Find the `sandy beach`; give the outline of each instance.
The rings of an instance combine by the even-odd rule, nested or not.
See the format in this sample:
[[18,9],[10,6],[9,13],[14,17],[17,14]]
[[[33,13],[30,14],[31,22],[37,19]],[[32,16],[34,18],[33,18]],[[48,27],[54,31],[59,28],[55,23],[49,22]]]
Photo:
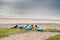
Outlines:
[[43,27],[45,29],[49,29],[47,28],[52,29],[60,29],[60,20],[52,20],[40,19],[24,19],[12,18],[0,18],[0,27],[6,27],[10,28],[16,25],[17,23],[20,27],[21,24],[33,24],[33,25],[37,24],[39,26]]
[[55,23],[60,24],[60,20],[56,20],[46,19],[25,19],[13,18],[0,18],[0,24],[11,24],[22,23],[20,24],[25,23],[32,23],[30,24],[39,23]]

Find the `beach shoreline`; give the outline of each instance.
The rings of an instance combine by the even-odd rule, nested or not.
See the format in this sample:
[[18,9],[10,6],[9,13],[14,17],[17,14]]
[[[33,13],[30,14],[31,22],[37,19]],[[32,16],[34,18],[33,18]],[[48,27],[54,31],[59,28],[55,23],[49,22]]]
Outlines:
[[38,19],[20,19],[16,18],[18,19],[12,18],[3,18],[1,19],[0,17],[0,27],[5,27],[10,28],[15,26],[16,24],[20,26],[20,25],[24,25],[27,24],[32,25],[30,24],[36,25],[36,24],[44,28],[44,29],[48,28],[47,29],[49,28],[60,29],[60,21],[58,20],[44,20],[40,19],[42,20]]

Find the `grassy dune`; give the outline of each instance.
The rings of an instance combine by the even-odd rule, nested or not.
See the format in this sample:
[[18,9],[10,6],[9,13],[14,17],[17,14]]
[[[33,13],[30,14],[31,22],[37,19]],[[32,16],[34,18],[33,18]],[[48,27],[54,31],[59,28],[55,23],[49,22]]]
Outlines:
[[8,28],[0,28],[0,38],[3,37],[5,37],[12,34],[19,33],[26,32],[26,30],[23,30],[18,28],[14,29]]
[[[12,28],[14,29],[10,28],[0,28],[0,38],[3,37],[9,36],[9,35],[17,33],[22,33],[29,32],[29,30],[26,30],[18,28]],[[54,29],[43,29],[42,33],[43,32],[60,32],[60,30]],[[32,31],[37,31],[36,28],[32,28],[31,32]]]
[[44,29],[43,32],[60,32],[60,30],[56,29]]
[[60,35],[56,35],[56,36],[51,37],[46,40],[60,40]]

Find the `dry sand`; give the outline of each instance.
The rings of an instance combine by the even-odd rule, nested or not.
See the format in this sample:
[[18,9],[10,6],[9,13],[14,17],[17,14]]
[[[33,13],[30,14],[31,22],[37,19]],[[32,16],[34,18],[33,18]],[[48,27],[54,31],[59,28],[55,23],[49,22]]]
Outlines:
[[[60,31],[60,24],[50,23],[40,23],[36,25],[43,27],[45,29],[59,29]],[[17,24],[0,24],[0,27],[4,27],[9,28],[13,27]],[[20,26],[22,24],[16,23]],[[35,25],[35,24],[34,23],[34,25]]]
[[46,38],[59,34],[60,34],[60,33],[56,32],[28,32],[28,33],[16,34],[3,38],[0,38],[0,40],[46,40]]

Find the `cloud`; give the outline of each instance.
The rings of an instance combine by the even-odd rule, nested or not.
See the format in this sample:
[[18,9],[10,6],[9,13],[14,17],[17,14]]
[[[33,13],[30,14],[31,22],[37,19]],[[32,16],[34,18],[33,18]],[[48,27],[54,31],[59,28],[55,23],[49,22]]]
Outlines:
[[28,0],[1,0],[4,2],[26,2],[30,0]]
[[60,6],[59,8],[60,4],[59,6],[60,1],[57,1],[57,2],[53,0],[54,1],[50,0],[2,0],[0,3],[0,9],[1,13],[0,11],[0,17],[15,17],[28,18],[60,18],[60,10],[59,12],[60,8],[59,10]]

